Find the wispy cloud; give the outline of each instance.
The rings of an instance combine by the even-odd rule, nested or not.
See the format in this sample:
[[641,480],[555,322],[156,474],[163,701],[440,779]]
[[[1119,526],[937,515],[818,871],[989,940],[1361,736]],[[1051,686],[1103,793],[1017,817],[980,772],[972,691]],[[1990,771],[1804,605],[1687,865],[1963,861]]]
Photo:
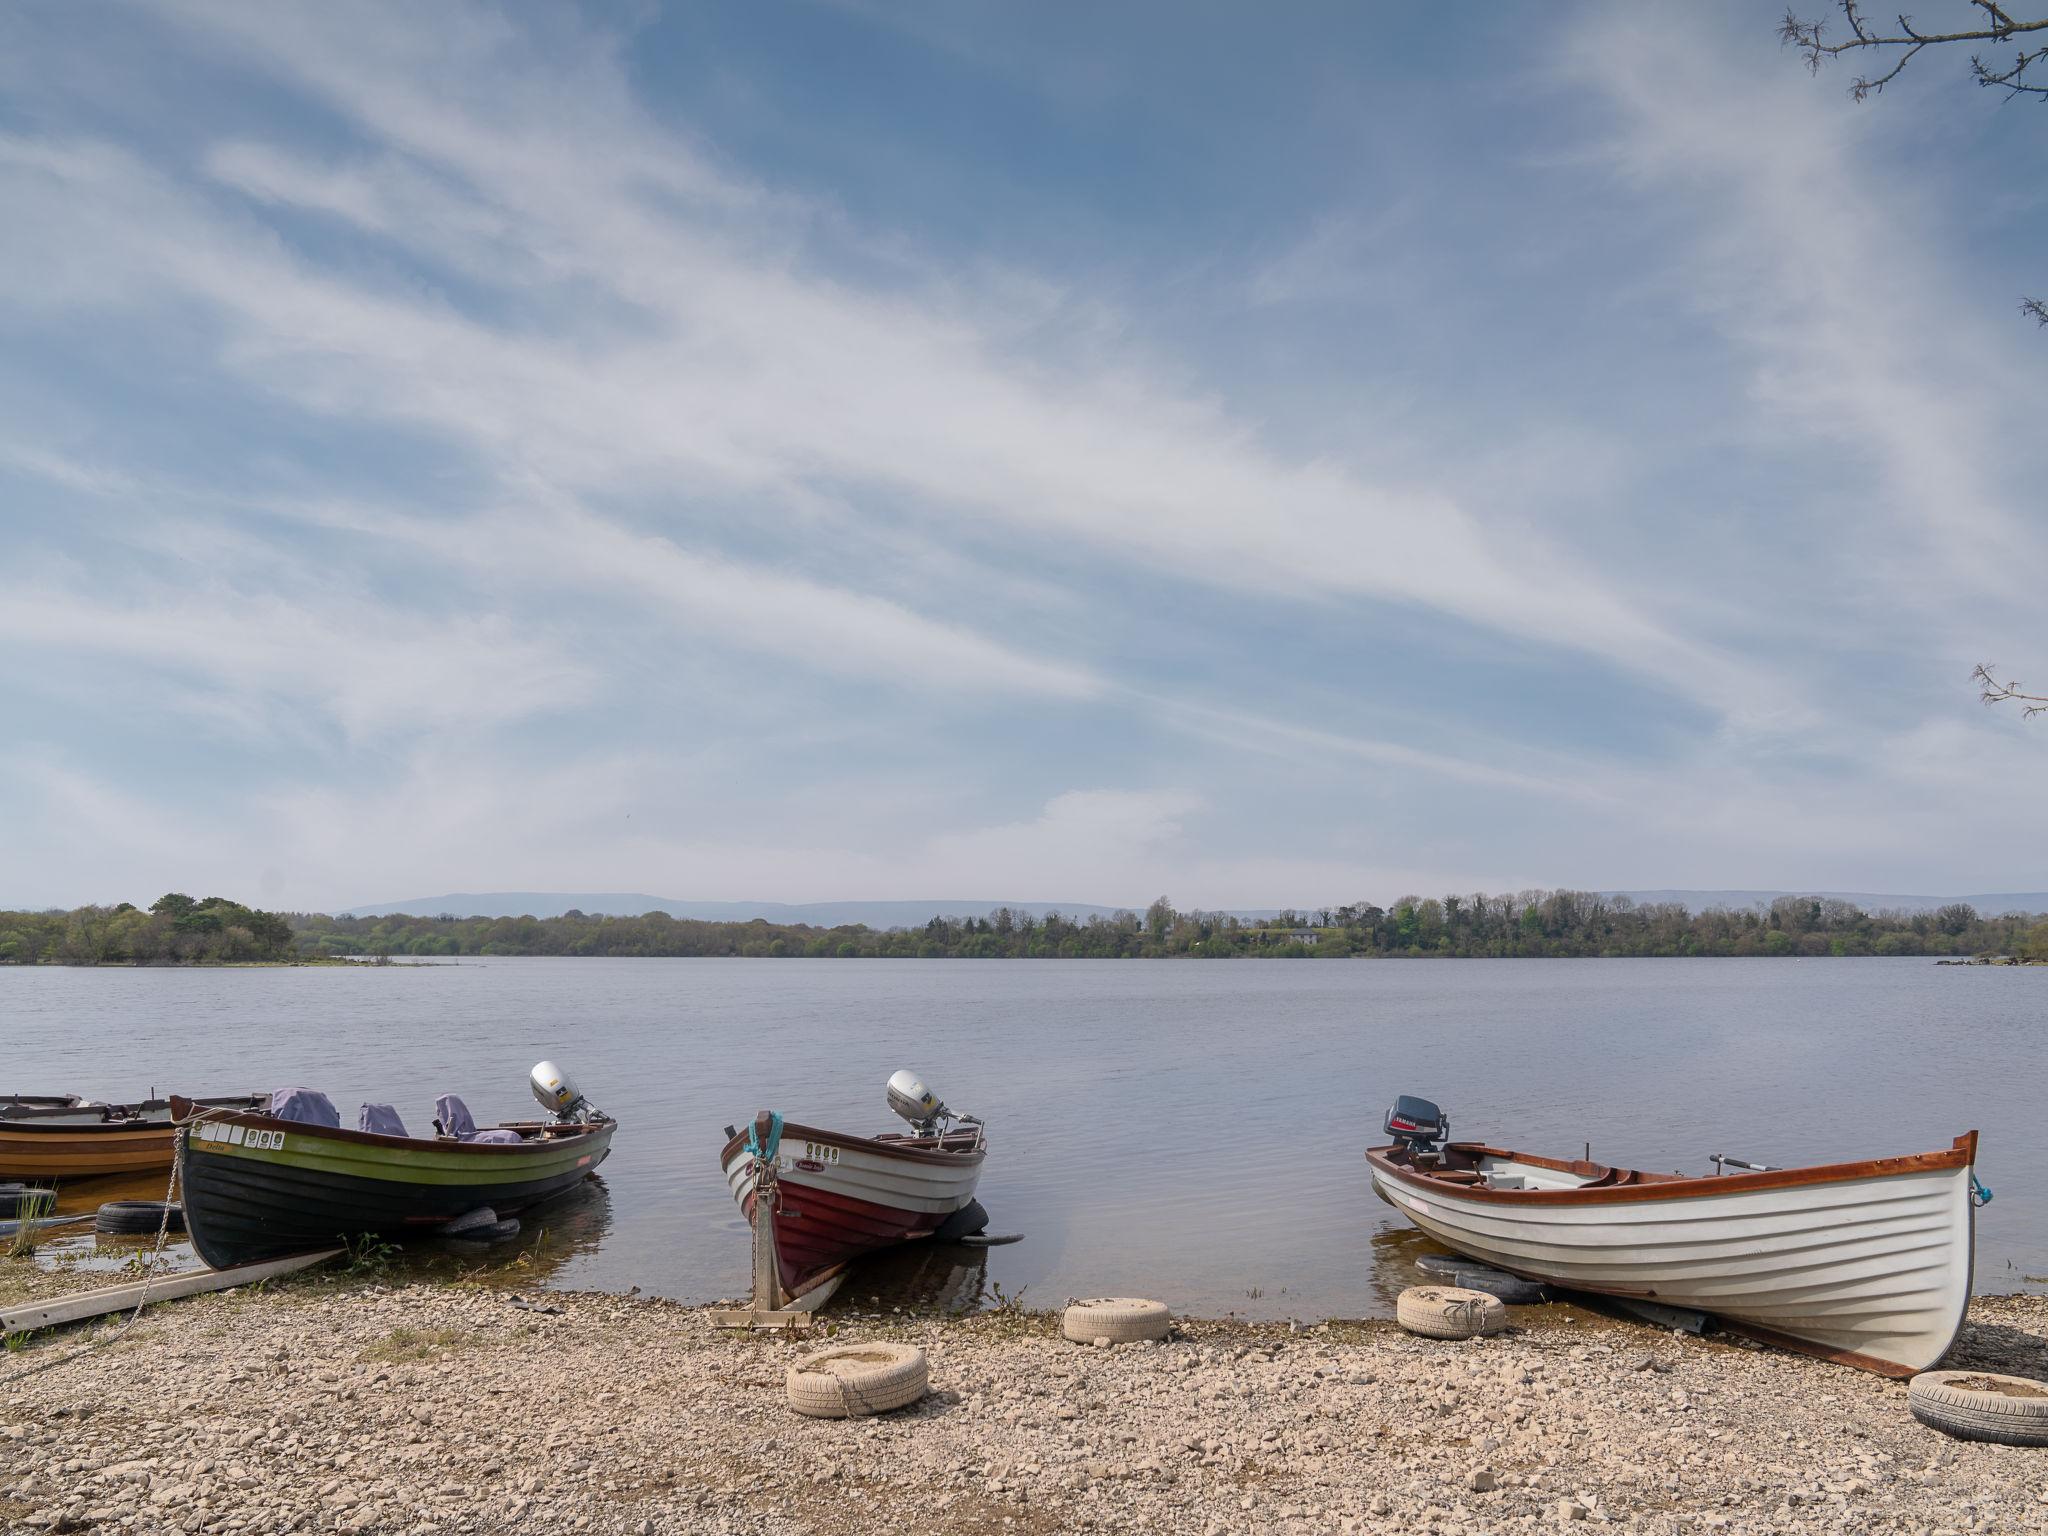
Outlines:
[[[1302,174],[1279,217],[1252,216],[1242,167],[1171,166],[1185,183],[1132,185],[1115,279],[1090,255],[976,240],[973,211],[846,195],[790,145],[812,126],[720,139],[635,33],[555,10],[189,4],[134,12],[149,70],[52,21],[0,61],[21,105],[0,137],[0,413],[0,651],[0,702],[38,766],[11,771],[56,816],[98,815],[52,787],[76,764],[112,826],[156,802],[118,763],[171,754],[259,781],[257,821],[210,823],[208,864],[306,900],[492,882],[804,897],[988,891],[1047,899],[1313,902],[1479,883],[1884,884],[1882,866],[1987,871],[2048,826],[2024,795],[2031,742],[2016,721],[1971,712],[1968,662],[2039,646],[2038,354],[1970,285],[1972,252],[1943,227],[1945,188],[1883,156],[1903,134],[1788,68],[1762,71],[1725,18],[1585,13],[1532,84],[1525,48],[1474,53],[1489,88],[1439,97],[1445,127],[1519,147],[1512,165],[1314,176],[1325,125],[1281,102],[1236,102],[1249,157]],[[1085,155],[1033,140],[1032,176],[1106,181],[1132,102],[1074,80],[1041,92]],[[1035,89],[973,16],[911,46],[881,17],[873,45]],[[1997,831],[1953,813],[1986,783],[2017,805]],[[957,151],[994,206],[1006,167],[985,145]]]
[[[1158,377],[1133,353],[1108,366],[1060,345],[1057,324],[1021,353],[972,291],[865,288],[820,271],[800,209],[722,171],[639,113],[601,36],[547,67],[507,30],[444,15],[426,28],[341,25],[321,13],[201,6],[194,13],[323,97],[380,147],[353,163],[313,164],[242,145],[213,166],[262,200],[335,215],[475,273],[497,254],[494,230],[515,229],[522,259],[500,270],[546,277],[619,306],[596,330],[493,329],[444,305],[352,284],[185,219],[184,259],[138,253],[154,270],[178,272],[237,325],[230,355],[258,376],[321,409],[399,418],[461,436],[478,451],[584,493],[668,483],[710,493],[768,494],[794,504],[821,485],[852,483],[911,503],[933,532],[966,519],[983,539],[1051,529],[1117,559],[1239,590],[1393,599],[1602,660],[1730,712],[1777,692],[1773,677],[1664,626],[1584,564],[1508,517],[1487,519],[1429,486],[1370,483],[1335,459],[1290,461],[1263,444],[1256,427]],[[400,220],[388,211],[419,199],[424,167],[441,189],[440,215]],[[97,179],[75,177],[60,195],[66,204],[94,199]],[[538,112],[518,85],[565,106],[561,116]],[[544,316],[556,291],[542,283],[528,298]]]
[[48,583],[0,582],[0,640],[31,654],[82,654],[107,658],[148,673],[170,675],[281,714],[309,708],[353,742],[369,742],[395,734],[502,723],[584,700],[599,682],[594,671],[558,646],[490,614],[434,620],[374,602],[334,602],[320,607],[218,586],[139,590],[117,600]]

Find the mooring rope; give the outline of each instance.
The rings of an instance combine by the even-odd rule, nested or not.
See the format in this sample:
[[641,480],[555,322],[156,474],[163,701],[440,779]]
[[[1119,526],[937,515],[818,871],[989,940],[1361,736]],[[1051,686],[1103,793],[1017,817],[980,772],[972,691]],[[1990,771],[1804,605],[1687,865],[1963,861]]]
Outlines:
[[6,1387],[35,1374],[72,1362],[123,1337],[139,1318],[149,1299],[149,1291],[168,1243],[170,1214],[181,1185],[184,1150],[190,1127],[216,1117],[221,1111],[203,1107],[198,1113],[174,1129],[172,1166],[161,1211],[158,1231],[145,1266],[141,1292],[133,1310],[116,1330],[91,1339],[71,1353],[31,1365],[0,1378],[0,1387]]

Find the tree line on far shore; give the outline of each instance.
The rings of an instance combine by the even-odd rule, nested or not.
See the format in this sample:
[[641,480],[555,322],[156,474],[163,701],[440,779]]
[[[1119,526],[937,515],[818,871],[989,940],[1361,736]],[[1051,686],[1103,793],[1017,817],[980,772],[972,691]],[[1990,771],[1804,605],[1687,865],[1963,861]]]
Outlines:
[[86,906],[70,911],[0,911],[0,964],[222,964],[292,959],[297,949],[292,925],[283,914],[256,910],[219,896],[196,899],[182,893],[167,893],[145,910],[126,902],[111,906]]
[[0,963],[193,964],[337,958],[503,956],[954,958],[1215,958],[2004,955],[2048,962],[2048,919],[2016,914],[1988,916],[1961,902],[1926,913],[1866,912],[1850,903],[1821,898],[1782,898],[1767,908],[1689,910],[1682,905],[1562,890],[1400,899],[1387,907],[1359,904],[1259,919],[1177,909],[1163,896],[1144,911],[1078,918],[1000,908],[985,917],[935,918],[921,927],[893,930],[677,919],[659,911],[631,917],[571,912],[556,917],[342,916],[261,912],[218,897],[163,896],[145,912],[128,904],[63,912],[0,912]]

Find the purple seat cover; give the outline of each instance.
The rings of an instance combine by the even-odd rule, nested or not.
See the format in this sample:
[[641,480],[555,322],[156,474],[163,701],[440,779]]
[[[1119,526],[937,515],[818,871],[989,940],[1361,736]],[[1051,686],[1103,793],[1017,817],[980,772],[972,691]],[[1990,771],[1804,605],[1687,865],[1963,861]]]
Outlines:
[[275,1090],[270,1096],[269,1114],[275,1118],[329,1128],[340,1128],[340,1117],[330,1099],[323,1093],[303,1087]]
[[464,1101],[454,1094],[444,1094],[437,1098],[435,1104],[435,1119],[441,1134],[460,1140],[467,1140],[476,1133],[476,1124]]
[[493,1128],[474,1132],[462,1139],[472,1143],[517,1143],[524,1140],[516,1131],[499,1128]]
[[408,1134],[400,1116],[393,1105],[365,1103],[360,1106],[359,1119],[359,1131],[404,1138]]

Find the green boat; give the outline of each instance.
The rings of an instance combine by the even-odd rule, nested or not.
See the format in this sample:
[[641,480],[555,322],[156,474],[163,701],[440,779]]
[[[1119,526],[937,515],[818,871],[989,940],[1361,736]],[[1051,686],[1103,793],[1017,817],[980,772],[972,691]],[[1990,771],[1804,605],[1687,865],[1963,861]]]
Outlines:
[[481,1130],[437,1124],[433,1139],[352,1129],[274,1114],[226,1110],[173,1096],[170,1105],[180,1144],[185,1218],[199,1258],[218,1269],[339,1245],[364,1234],[404,1238],[503,1221],[571,1190],[596,1171],[608,1154],[617,1121],[590,1108],[550,1063],[535,1069],[535,1092],[542,1092],[543,1068],[550,1074],[554,1119],[509,1123]]

